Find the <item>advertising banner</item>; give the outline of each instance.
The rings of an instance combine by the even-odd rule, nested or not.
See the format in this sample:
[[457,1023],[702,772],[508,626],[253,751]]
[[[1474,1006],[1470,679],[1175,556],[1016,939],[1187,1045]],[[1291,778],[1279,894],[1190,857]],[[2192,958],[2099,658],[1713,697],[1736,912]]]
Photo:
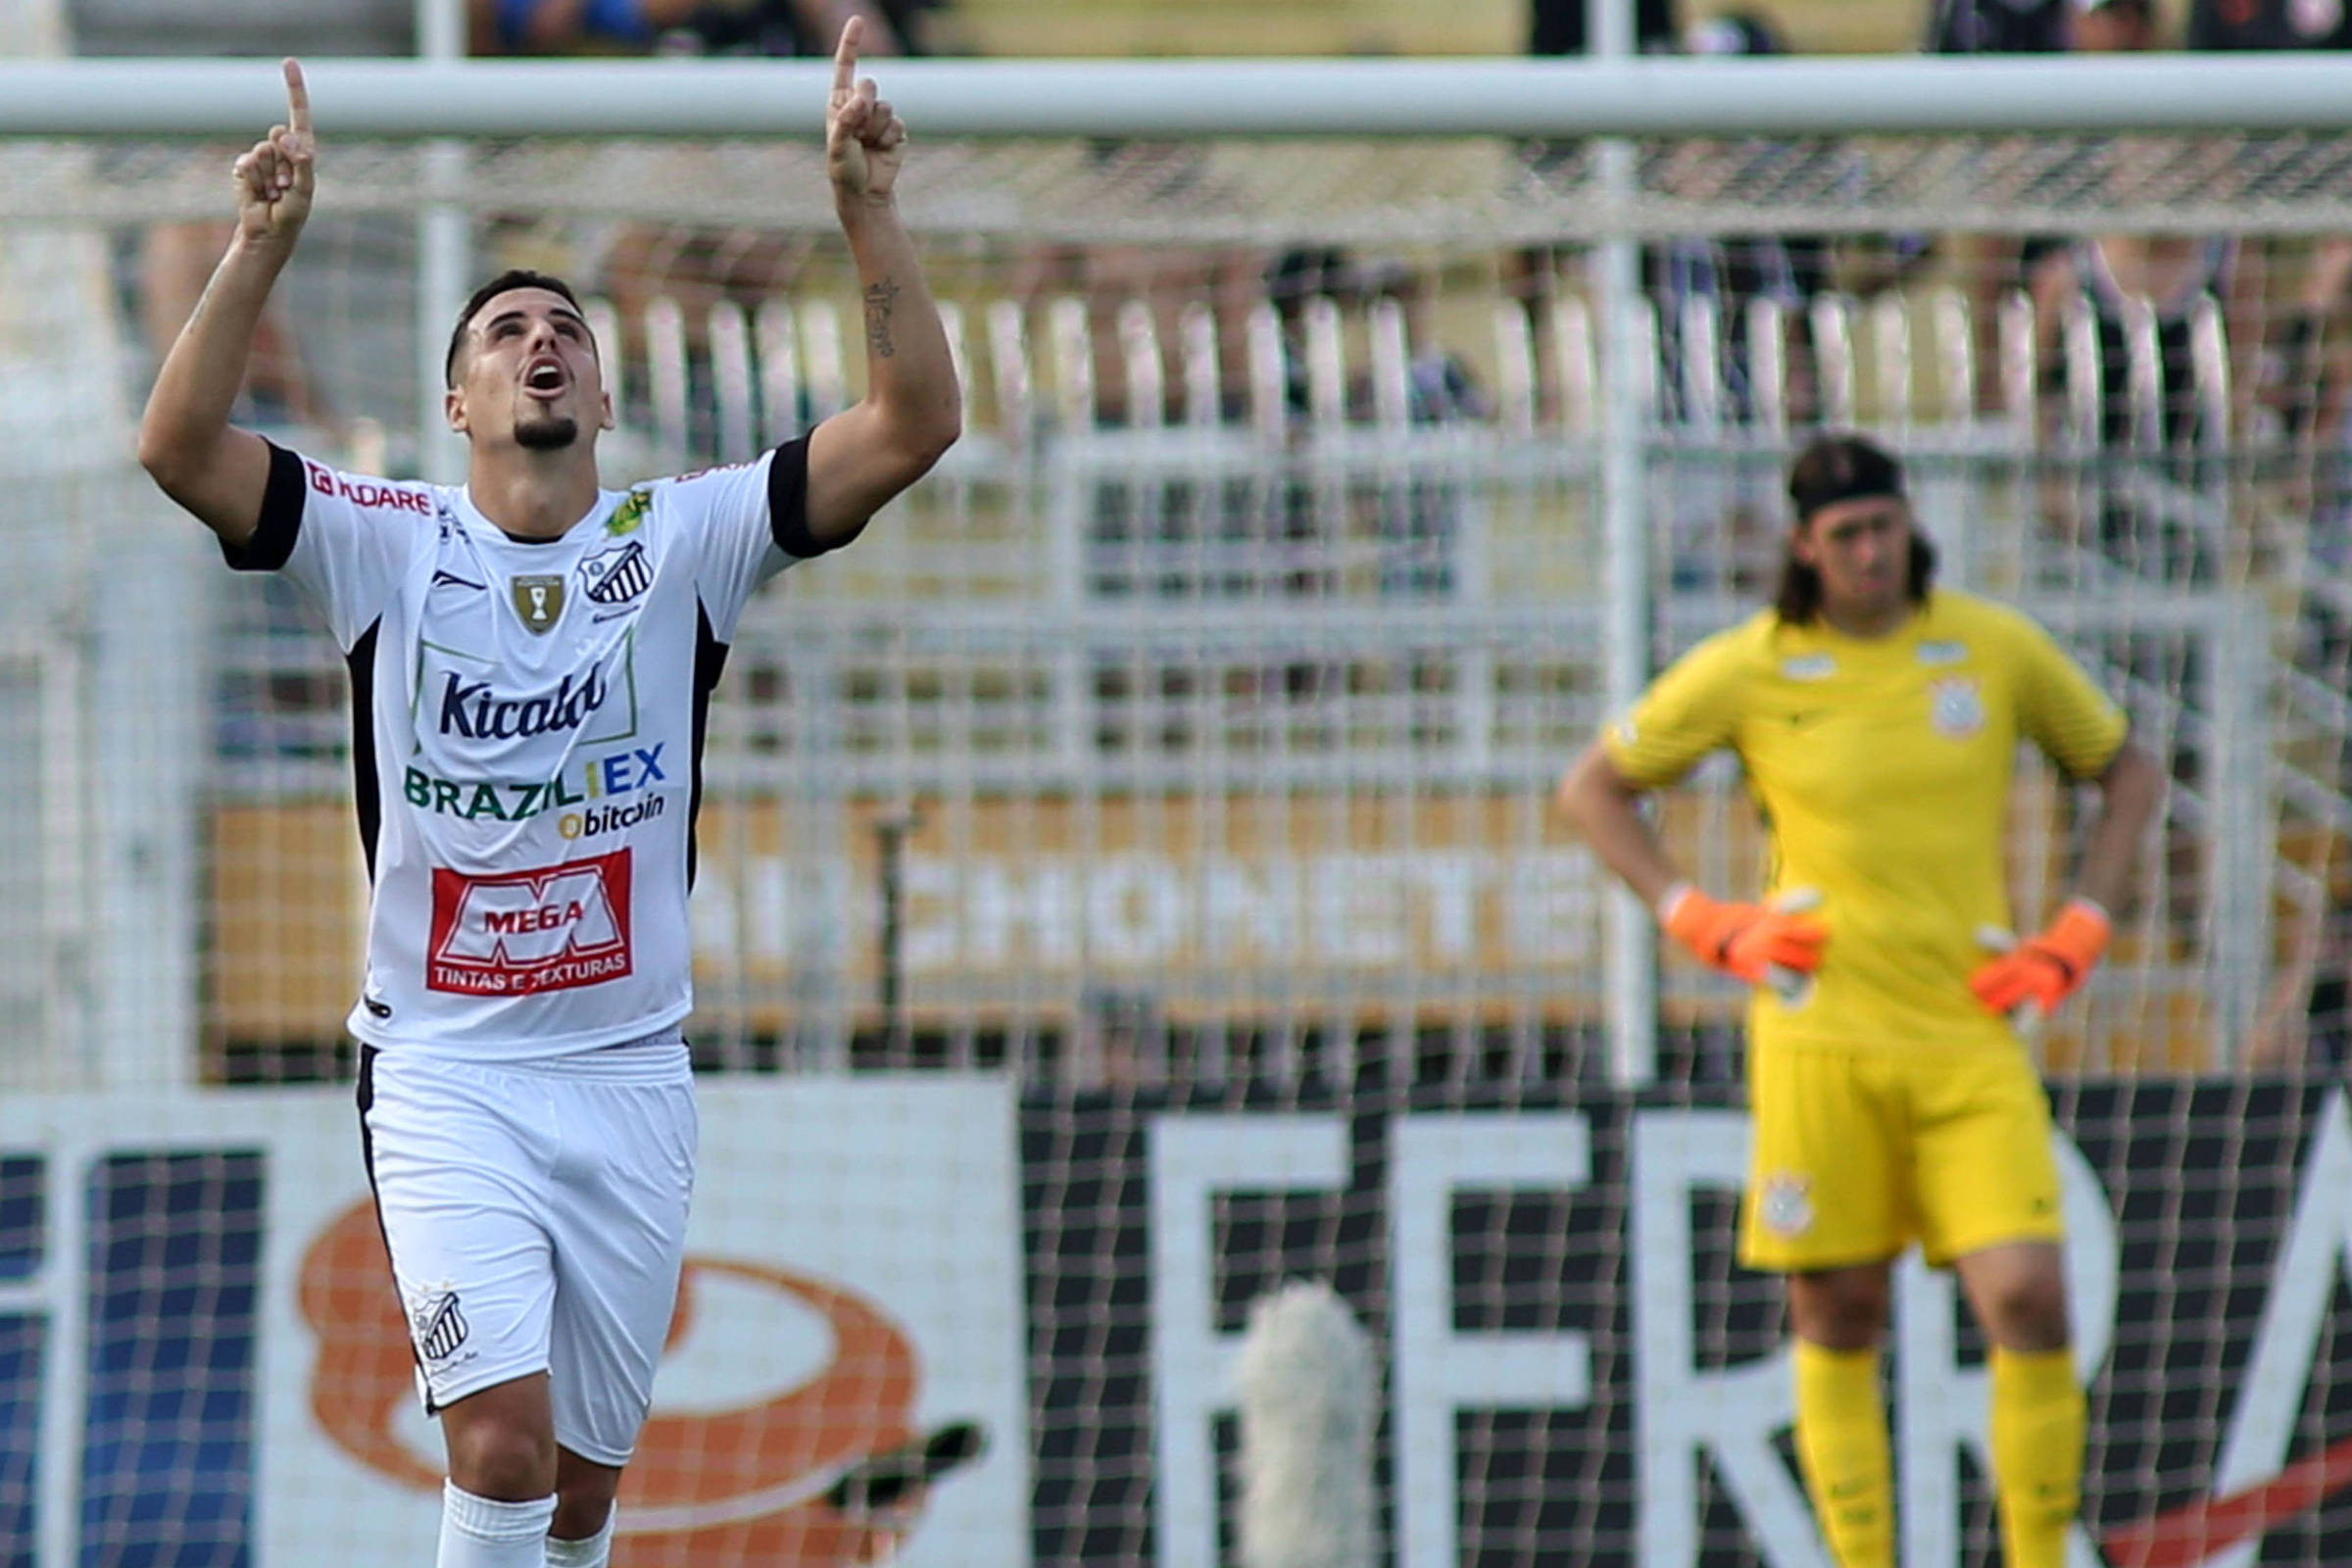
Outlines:
[[[1211,1568],[1229,1557],[1237,1462],[1230,1366],[1251,1300],[1291,1279],[1324,1279],[1338,1289],[1380,1348],[1382,1528],[1396,1568],[1530,1568],[1565,1562],[1674,1568],[1825,1564],[1788,1446],[1791,1399],[1777,1283],[1732,1260],[1747,1125],[1728,1090],[1687,1092],[1671,1103],[1570,1085],[1275,1096],[1234,1088],[1186,1100],[1032,1101],[1024,1110],[1033,1301],[1074,1304],[1039,1318],[1039,1560]],[[2067,1086],[2057,1093],[2078,1363],[2090,1395],[2090,1442],[2078,1568],[2352,1561],[2352,1120],[2341,1089],[2242,1083]],[[1903,1563],[1921,1568],[1993,1562],[1983,1349],[1947,1277],[1911,1263],[1900,1269],[1888,1361]]]
[[[416,1399],[410,1338],[376,1227],[349,1091],[237,1093],[176,1099],[14,1101],[0,1111],[0,1419],[18,1485],[0,1487],[0,1536],[16,1561],[124,1561],[408,1568],[431,1557],[444,1471],[441,1436]],[[701,1173],[682,1290],[648,1424],[622,1485],[617,1557],[628,1564],[816,1568],[869,1562],[1015,1568],[1029,1561],[1029,1451],[1011,1091],[1003,1081],[945,1078],[706,1083],[701,1094]],[[452,1342],[467,1333],[461,1291],[417,1334]]]

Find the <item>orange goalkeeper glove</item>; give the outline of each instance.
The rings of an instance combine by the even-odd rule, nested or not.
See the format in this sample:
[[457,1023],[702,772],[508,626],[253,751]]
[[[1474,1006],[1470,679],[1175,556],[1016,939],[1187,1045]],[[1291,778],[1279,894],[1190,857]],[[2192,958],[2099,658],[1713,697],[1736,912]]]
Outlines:
[[1809,975],[1818,967],[1829,933],[1822,923],[1803,912],[1819,904],[1818,896],[1799,889],[1762,905],[1716,901],[1688,884],[1678,884],[1659,900],[1657,914],[1663,929],[1703,962],[1754,985],[1782,984],[1786,974]]
[[1970,990],[1990,1012],[2007,1015],[2029,1003],[2045,1017],[2078,989],[2106,951],[2111,935],[2111,921],[2105,910],[2088,899],[2071,899],[2046,929],[1979,967],[1970,979]]

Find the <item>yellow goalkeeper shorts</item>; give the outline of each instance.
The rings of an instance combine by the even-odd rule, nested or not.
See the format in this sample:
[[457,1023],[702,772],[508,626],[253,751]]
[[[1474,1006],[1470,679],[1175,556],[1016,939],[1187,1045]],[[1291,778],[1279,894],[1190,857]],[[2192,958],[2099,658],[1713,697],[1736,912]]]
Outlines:
[[1740,1257],[1751,1268],[1792,1273],[1891,1259],[1915,1241],[1936,1267],[1986,1247],[2015,1241],[2063,1239],[2063,1215],[2047,1097],[2023,1050],[1899,1051],[1774,1043],[1749,1054],[1748,1076],[1752,1123],[1749,1181],[1741,1205]]

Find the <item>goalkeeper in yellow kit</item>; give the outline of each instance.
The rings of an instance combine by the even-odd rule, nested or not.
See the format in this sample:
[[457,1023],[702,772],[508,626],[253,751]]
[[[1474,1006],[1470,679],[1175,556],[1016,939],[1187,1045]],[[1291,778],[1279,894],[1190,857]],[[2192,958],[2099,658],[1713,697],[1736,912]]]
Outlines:
[[[1740,1239],[1743,1262],[1786,1275],[1795,1359],[1797,1450],[1818,1517],[1840,1568],[1892,1568],[1892,1466],[1878,1366],[1893,1259],[1916,1240],[1931,1264],[1954,1268],[1990,1348],[1990,1441],[2008,1568],[2061,1568],[2080,1492],[2085,1403],[2072,1364],[2062,1253],[2063,1226],[2047,1102],[2012,1017],[2057,1007],[2095,965],[2163,784],[2161,771],[2127,739],[2126,717],[2034,623],[2013,610],[1933,585],[1935,552],[1914,524],[1897,461],[1867,438],[1818,437],[1793,462],[1788,487],[1795,511],[1775,607],[1704,642],[1672,667],[1568,770],[1558,802],[1602,860],[1655,909],[1665,930],[1699,958],[1756,986],[1747,1041],[1753,1145]],[[1771,885],[1763,904],[1722,903],[1683,880],[1640,809],[1643,792],[1672,783],[1718,748],[1736,753],[1772,834]],[[2072,779],[2096,783],[2102,798],[2071,897],[2040,933],[2010,945],[2003,846],[2018,742],[2033,741]]]

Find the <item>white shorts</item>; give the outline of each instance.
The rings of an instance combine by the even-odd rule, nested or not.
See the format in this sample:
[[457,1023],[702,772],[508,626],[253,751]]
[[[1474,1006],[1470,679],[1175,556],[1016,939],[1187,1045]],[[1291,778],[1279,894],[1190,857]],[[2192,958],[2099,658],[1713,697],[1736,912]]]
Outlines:
[[364,1148],[394,1274],[412,1333],[421,1394],[428,1414],[490,1386],[543,1372],[550,1373],[556,1440],[593,1463],[626,1463],[651,1404],[653,1382],[675,1305],[695,1166],[698,1126],[689,1054],[674,1029],[654,1040],[542,1062],[486,1065],[404,1051],[364,1053],[358,1090]]

